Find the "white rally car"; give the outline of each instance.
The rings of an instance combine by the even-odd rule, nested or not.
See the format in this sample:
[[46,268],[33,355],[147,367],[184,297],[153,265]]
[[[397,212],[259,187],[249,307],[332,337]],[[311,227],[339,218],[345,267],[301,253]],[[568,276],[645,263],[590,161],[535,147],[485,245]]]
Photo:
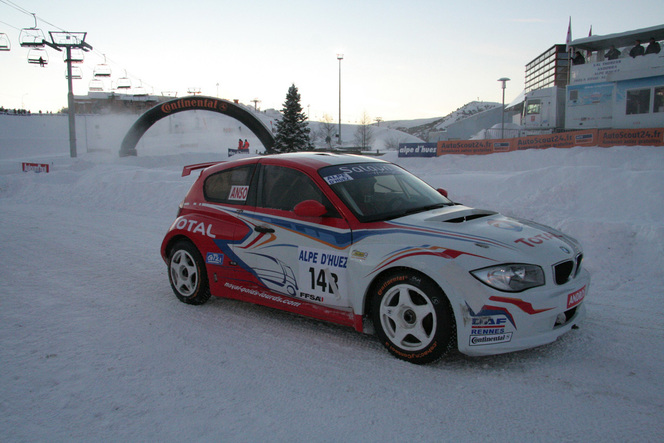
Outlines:
[[398,165],[368,157],[322,153],[302,153],[258,157],[185,167],[184,174],[203,169],[182,203],[178,214],[162,242],[161,253],[168,266],[170,282],[175,295],[185,303],[202,304],[212,295],[243,300],[353,327],[358,331],[375,332],[392,355],[414,363],[429,363],[454,348],[467,355],[488,355],[520,350],[552,342],[582,320],[590,276],[582,266],[583,250],[577,241],[547,226],[457,204]]

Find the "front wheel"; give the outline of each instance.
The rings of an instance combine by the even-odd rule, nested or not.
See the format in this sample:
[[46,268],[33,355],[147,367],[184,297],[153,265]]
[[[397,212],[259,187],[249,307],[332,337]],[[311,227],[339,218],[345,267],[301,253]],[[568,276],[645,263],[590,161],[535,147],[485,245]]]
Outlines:
[[199,305],[208,301],[211,295],[205,267],[201,256],[199,252],[193,244],[187,241],[178,241],[173,247],[170,254],[168,263],[169,271],[169,279],[173,290],[178,299],[186,304]]
[[373,320],[378,336],[390,353],[399,358],[417,364],[431,363],[443,356],[451,346],[454,335],[454,318],[448,300],[437,285],[427,278],[418,274],[404,271],[384,277],[376,286],[377,290],[372,300],[372,312]]

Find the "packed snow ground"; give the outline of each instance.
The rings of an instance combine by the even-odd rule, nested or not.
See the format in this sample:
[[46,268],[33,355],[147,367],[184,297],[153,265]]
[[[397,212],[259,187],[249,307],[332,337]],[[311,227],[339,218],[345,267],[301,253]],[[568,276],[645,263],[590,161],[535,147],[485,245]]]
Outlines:
[[[172,293],[158,248],[181,199],[196,176],[180,177],[182,165],[226,157],[218,153],[146,149],[134,158],[117,158],[117,147],[69,159],[68,152],[46,152],[23,159],[0,146],[0,284],[0,441],[466,441],[496,438],[509,441],[664,441],[664,258],[664,148],[635,147],[552,149],[479,156],[445,156],[435,159],[399,159],[393,151],[382,158],[399,163],[436,187],[445,187],[455,201],[549,224],[579,239],[585,247],[585,264],[594,278],[586,302],[589,316],[582,325],[553,344],[517,353],[481,358],[456,355],[422,368],[393,358],[375,338],[337,326],[231,300],[215,299],[200,307],[181,304]],[[20,173],[20,161],[51,162],[51,173]]]

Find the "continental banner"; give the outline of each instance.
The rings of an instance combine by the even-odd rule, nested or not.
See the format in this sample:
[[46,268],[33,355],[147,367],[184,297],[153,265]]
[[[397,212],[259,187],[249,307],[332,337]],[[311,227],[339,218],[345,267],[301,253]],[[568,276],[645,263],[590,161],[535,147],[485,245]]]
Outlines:
[[507,139],[443,141],[438,142],[437,150],[438,156],[448,154],[463,154],[467,155],[490,154],[500,152],[508,152],[529,149],[564,148],[570,148],[580,146],[598,146],[602,147],[621,146],[664,146],[664,128],[650,128],[648,129],[629,129],[599,130],[595,129],[538,135]]

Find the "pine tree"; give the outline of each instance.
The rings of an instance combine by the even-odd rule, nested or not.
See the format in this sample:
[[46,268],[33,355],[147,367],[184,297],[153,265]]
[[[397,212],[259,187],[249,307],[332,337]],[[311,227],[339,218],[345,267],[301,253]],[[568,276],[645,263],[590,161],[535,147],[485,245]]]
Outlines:
[[307,118],[303,111],[300,102],[300,95],[294,83],[288,91],[282,112],[283,118],[276,122],[277,134],[276,132],[274,151],[279,152],[293,152],[314,149],[310,139],[310,129],[306,122]]

